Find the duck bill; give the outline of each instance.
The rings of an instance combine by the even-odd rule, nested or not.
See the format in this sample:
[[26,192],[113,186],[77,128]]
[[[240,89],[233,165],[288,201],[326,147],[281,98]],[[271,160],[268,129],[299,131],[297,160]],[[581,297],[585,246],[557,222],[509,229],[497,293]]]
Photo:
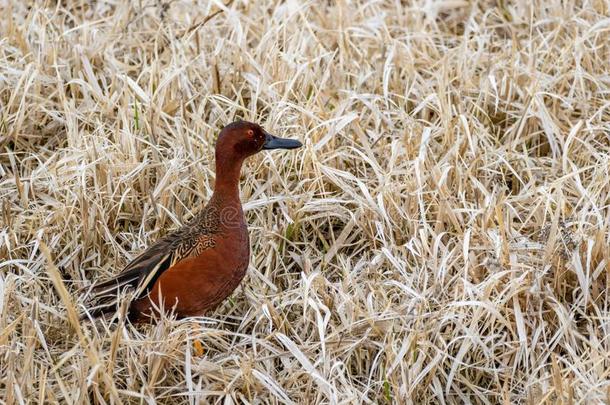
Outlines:
[[266,139],[262,149],[264,150],[281,149],[295,149],[301,147],[302,143],[299,140],[280,138],[275,136],[268,133],[266,133]]

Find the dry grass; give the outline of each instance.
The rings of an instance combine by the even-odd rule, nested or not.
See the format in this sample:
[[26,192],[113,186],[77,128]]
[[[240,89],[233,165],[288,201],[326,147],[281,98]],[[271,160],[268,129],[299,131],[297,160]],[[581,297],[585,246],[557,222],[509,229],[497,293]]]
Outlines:
[[[0,0],[0,399],[0,403],[444,403],[602,403],[610,396],[610,205],[610,3],[606,1],[365,1],[361,2],[235,1],[224,7],[220,0],[128,1],[98,0],[32,1]],[[296,137],[306,144],[300,151],[259,155],[243,168],[242,191],[251,233],[251,266],[244,284],[209,318],[178,321],[167,319],[152,327],[78,324],[79,288],[112,275],[150,243],[189,218],[211,194],[214,139],[220,127],[238,117],[259,122],[278,135]]]

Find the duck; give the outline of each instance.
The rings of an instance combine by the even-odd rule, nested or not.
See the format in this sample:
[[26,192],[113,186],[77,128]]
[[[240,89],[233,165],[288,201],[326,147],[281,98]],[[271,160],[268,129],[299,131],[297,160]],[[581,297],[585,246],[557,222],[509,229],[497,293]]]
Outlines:
[[215,182],[212,196],[204,207],[188,222],[155,242],[124,267],[120,273],[111,279],[94,284],[89,289],[90,305],[80,319],[93,319],[115,313],[125,290],[132,292],[127,307],[127,317],[131,322],[140,323],[158,319],[160,312],[173,313],[178,319],[205,315],[212,311],[230,295],[242,281],[249,265],[250,255],[249,235],[240,198],[239,183],[241,168],[246,159],[262,151],[300,148],[303,144],[295,139],[280,138],[269,133],[260,125],[246,121],[236,121],[224,127],[220,132],[215,145]]

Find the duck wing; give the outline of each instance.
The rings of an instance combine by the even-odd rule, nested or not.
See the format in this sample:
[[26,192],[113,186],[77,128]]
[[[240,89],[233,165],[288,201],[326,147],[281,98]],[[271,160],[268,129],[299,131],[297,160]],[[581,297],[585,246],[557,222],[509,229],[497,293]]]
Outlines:
[[212,229],[208,226],[198,226],[197,220],[192,222],[167,235],[156,242],[133,260],[115,277],[106,281],[96,284],[90,289],[93,294],[91,307],[88,312],[94,318],[104,314],[115,311],[120,293],[125,290],[132,291],[134,298],[140,298],[147,295],[160,275],[179,262],[195,255],[199,255],[202,251],[215,245]]

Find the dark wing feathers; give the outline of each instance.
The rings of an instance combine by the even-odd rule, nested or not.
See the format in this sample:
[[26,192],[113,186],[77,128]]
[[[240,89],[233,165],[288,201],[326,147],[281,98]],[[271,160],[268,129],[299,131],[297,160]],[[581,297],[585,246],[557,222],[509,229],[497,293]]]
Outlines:
[[214,204],[209,204],[184,226],[160,239],[131,262],[114,278],[104,282],[98,283],[91,288],[94,306],[89,309],[89,315],[95,317],[115,310],[119,293],[125,289],[133,290],[135,298],[141,298],[148,294],[161,274],[183,259],[201,254],[203,250],[214,247],[215,243],[215,235],[219,230],[220,219],[218,214],[218,210]]
[[108,312],[112,312],[116,309],[117,299],[121,291],[125,289],[133,291],[136,298],[146,296],[162,273],[181,260],[190,256],[197,247],[197,238],[193,239],[192,231],[188,225],[171,233],[159,240],[129,263],[118,275],[109,280],[96,284],[92,287],[94,306],[90,308],[89,314],[96,317]]
[[154,269],[163,271],[167,269],[173,260],[174,252],[170,248],[172,244],[169,238],[174,235],[170,235],[158,241],[149,248],[143,252],[132,261],[114,278],[104,282],[96,284],[92,289],[97,293],[109,288],[115,288],[128,285],[132,287],[136,287],[141,279],[148,273]]

